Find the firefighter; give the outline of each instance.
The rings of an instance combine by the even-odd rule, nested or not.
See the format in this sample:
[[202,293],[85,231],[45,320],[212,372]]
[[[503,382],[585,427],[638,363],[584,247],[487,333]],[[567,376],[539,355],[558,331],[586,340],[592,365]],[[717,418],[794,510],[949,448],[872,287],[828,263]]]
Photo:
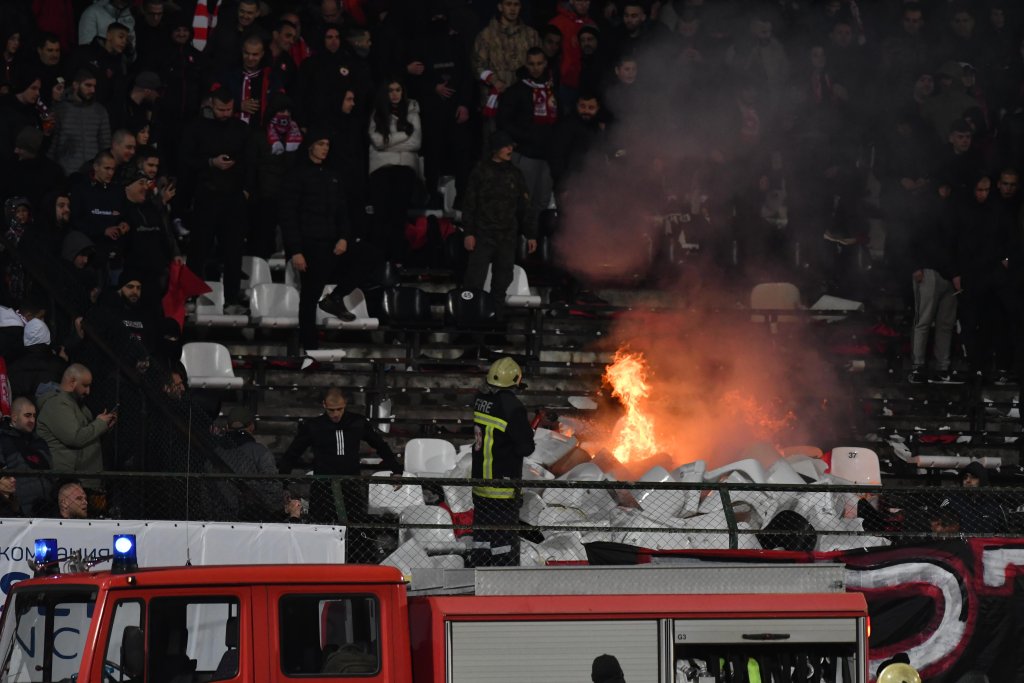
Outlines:
[[[535,446],[532,430],[525,407],[513,392],[521,385],[522,369],[511,357],[502,357],[493,363],[487,371],[486,386],[474,399],[474,443],[472,455],[472,476],[476,479],[492,480],[491,485],[473,486],[474,525],[506,527],[518,525],[518,512],[521,501],[520,490],[516,487],[504,484],[501,480],[519,480],[522,476],[522,460],[533,452]],[[517,532],[505,530],[485,530],[477,528],[473,540],[491,544],[476,563],[479,566],[517,566],[519,562],[519,538]]]

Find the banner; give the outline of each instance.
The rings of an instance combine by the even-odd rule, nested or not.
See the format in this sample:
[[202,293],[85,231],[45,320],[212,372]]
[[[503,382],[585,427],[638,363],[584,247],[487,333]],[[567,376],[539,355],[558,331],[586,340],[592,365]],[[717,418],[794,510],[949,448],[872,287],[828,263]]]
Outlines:
[[863,593],[868,604],[872,627],[869,645],[869,673],[873,678],[879,665],[894,654],[906,651],[912,664],[929,683],[955,683],[967,674],[984,674],[992,681],[1024,683],[1024,539],[994,538],[973,538],[932,544],[825,553],[810,553],[775,551],[748,551],[652,550],[612,543],[593,543],[586,546],[590,564],[672,563],[681,561],[742,562],[840,562],[846,564],[845,589]]
[[[61,563],[73,552],[80,552],[84,560],[91,561],[110,556],[114,534],[131,533],[137,536],[138,562],[140,567],[199,565],[244,564],[345,563],[345,527],[336,526],[240,523],[190,523],[175,521],[16,519],[0,519],[0,588],[5,598],[13,583],[32,577],[27,561],[33,557],[35,538],[57,538]],[[109,562],[98,562],[96,569],[110,569]]]

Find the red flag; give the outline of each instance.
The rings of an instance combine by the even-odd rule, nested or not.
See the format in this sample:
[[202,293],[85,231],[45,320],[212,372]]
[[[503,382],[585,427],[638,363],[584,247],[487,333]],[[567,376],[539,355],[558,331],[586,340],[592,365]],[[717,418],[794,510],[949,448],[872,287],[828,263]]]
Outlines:
[[0,355],[0,413],[5,416],[10,416],[11,412],[12,393],[5,359]]
[[185,307],[185,302],[189,298],[210,292],[211,288],[197,275],[184,264],[175,261],[170,264],[167,290],[162,300],[162,306],[165,317],[171,318],[177,321],[180,327],[184,329]]

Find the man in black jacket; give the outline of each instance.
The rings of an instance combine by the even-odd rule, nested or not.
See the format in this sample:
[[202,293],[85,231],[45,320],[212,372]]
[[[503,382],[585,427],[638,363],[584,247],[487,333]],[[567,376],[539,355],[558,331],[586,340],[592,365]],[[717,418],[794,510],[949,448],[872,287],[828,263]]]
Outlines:
[[[45,471],[51,468],[50,452],[46,441],[36,434],[36,407],[30,399],[25,397],[19,397],[14,400],[11,409],[10,422],[0,427],[0,456],[4,468],[12,470],[36,470]],[[31,477],[19,476],[17,482],[17,498],[24,515],[47,515],[45,508],[52,498],[52,490],[51,481],[45,477]]]
[[[305,350],[317,349],[318,345],[315,315],[318,300],[325,285],[337,281],[344,272],[343,255],[348,251],[349,221],[340,175],[325,163],[331,144],[327,130],[312,129],[306,136],[308,147],[304,158],[296,164],[288,176],[281,196],[279,217],[286,254],[301,277],[299,312],[299,326],[300,342]],[[351,286],[339,285],[331,296],[324,300],[320,307],[344,320],[351,320],[355,317],[343,307],[342,296],[351,291]]]
[[[472,478],[492,480],[492,485],[473,486],[474,524],[485,526],[513,526],[519,524],[520,489],[503,484],[500,480],[518,480],[522,478],[522,462],[535,448],[533,433],[525,407],[513,392],[522,381],[522,369],[511,357],[503,357],[494,362],[488,370],[486,380],[487,386],[474,398],[474,442],[472,454]],[[486,566],[519,566],[519,538],[516,532],[497,530],[475,530],[474,541],[490,543],[490,548],[475,564]]]
[[531,213],[533,221],[548,206],[552,189],[552,180],[549,165],[549,154],[558,117],[558,107],[555,95],[555,88],[544,52],[539,48],[532,48],[527,51],[525,68],[520,70],[520,80],[511,86],[502,94],[498,111],[497,129],[505,131],[511,136],[517,147],[511,161],[523,172],[531,198]]
[[[322,405],[325,413],[315,418],[301,423],[295,438],[285,453],[284,459],[287,467],[308,467],[302,464],[302,456],[308,450],[312,450],[312,462],[308,465],[316,475],[339,475],[354,476],[360,474],[360,443],[364,441],[373,448],[382,460],[382,466],[397,474],[403,469],[390,447],[380,434],[362,415],[346,411],[347,399],[338,387],[330,387],[325,392]],[[317,522],[329,522],[335,519],[333,495],[330,482],[318,480],[311,486],[310,501],[310,518]],[[340,482],[346,519],[357,521],[366,514],[367,485],[356,485],[352,482]]]
[[240,289],[243,227],[246,211],[245,203],[249,196],[251,166],[246,157],[250,132],[246,125],[234,117],[235,101],[225,88],[220,88],[212,94],[213,119],[199,118],[184,135],[182,155],[184,162],[196,176],[193,227],[188,257],[189,268],[207,280],[206,268],[212,258],[215,240],[220,243],[224,259],[223,278],[226,314],[244,314]]

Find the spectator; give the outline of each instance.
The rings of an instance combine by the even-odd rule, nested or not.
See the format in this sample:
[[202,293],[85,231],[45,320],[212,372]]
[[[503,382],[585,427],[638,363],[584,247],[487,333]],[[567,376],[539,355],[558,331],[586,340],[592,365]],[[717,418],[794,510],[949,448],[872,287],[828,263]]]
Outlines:
[[[71,472],[85,474],[95,474],[103,471],[103,461],[100,443],[101,436],[117,424],[117,406],[110,406],[94,418],[92,412],[83,403],[90,392],[93,378],[88,368],[79,364],[72,364],[64,371],[59,388],[42,395],[39,399],[38,433],[46,442],[51,453],[53,469],[59,472]],[[102,485],[97,478],[83,479],[85,487],[97,489]]]
[[87,45],[99,37],[107,35],[109,26],[113,23],[119,23],[125,27],[128,46],[135,45],[135,18],[131,11],[131,0],[96,0],[83,12],[79,21],[78,34],[78,45]]
[[529,222],[535,224],[540,213],[549,206],[552,188],[552,181],[549,158],[553,143],[553,135],[558,118],[558,109],[554,87],[543,51],[538,48],[531,48],[527,53],[525,71],[518,82],[508,88],[502,96],[498,116],[498,129],[508,133],[515,145],[511,161],[522,173],[531,202]]
[[267,121],[262,134],[251,136],[249,157],[253,159],[255,170],[255,205],[253,229],[248,238],[247,253],[268,259],[276,250],[278,224],[283,222],[279,208],[283,192],[297,157],[302,151],[303,136],[300,127],[293,117],[293,100],[286,95],[278,93],[272,96],[267,111]]
[[228,521],[277,521],[282,498],[282,488],[279,482],[264,480],[247,480],[243,478],[253,475],[276,475],[278,472],[274,457],[268,448],[254,438],[255,422],[250,411],[243,407],[234,407],[227,414],[227,429],[217,440],[216,451],[232,473],[239,476],[241,481],[215,480],[212,493],[216,496],[216,507],[221,518]]
[[130,131],[126,129],[116,129],[112,135],[110,152],[115,162],[115,170],[113,182],[118,183],[122,183],[125,179],[131,162],[135,155],[137,147],[137,141],[135,135]]
[[567,4],[559,7],[559,14],[550,22],[561,34],[561,44],[558,86],[558,98],[568,103],[575,101],[580,82],[582,63],[582,55],[578,38],[579,30],[585,25],[597,26],[589,15],[591,0],[570,0]]
[[40,128],[40,122],[36,106],[40,96],[41,78],[34,74],[30,74],[21,77],[12,84],[11,94],[0,98],[0,143],[4,152],[4,158],[14,146],[16,136],[24,128]]
[[[352,69],[345,63],[346,53],[342,49],[341,29],[334,25],[328,25],[323,28],[322,48],[305,61],[299,68],[296,84],[296,92],[289,93],[297,104],[296,118],[308,125],[322,125],[338,114],[339,94],[343,94],[347,83],[353,74]],[[372,88],[372,84],[367,83],[367,87]]]
[[490,267],[492,276],[490,293],[496,312],[500,315],[504,309],[506,291],[513,279],[513,267],[520,233],[526,236],[529,254],[536,250],[535,228],[528,189],[522,173],[512,162],[514,143],[509,134],[499,130],[490,138],[491,154],[489,159],[479,162],[470,176],[463,205],[463,213],[465,234],[464,245],[470,255],[462,286],[471,289],[482,289]]
[[143,71],[134,76],[133,85],[126,98],[111,103],[110,113],[111,124],[114,129],[126,129],[130,131],[140,130],[144,126],[150,126],[150,139],[145,143],[141,143],[136,140],[137,144],[153,144],[160,137],[153,134],[152,127],[155,121],[155,113],[162,86],[160,76],[152,71]]
[[417,182],[418,156],[423,135],[417,102],[408,98],[401,82],[393,80],[381,85],[377,92],[369,128],[370,145],[369,152],[369,186],[370,202],[373,207],[373,232],[370,239],[378,249],[394,261],[401,261],[404,256],[404,229],[406,217]]
[[53,159],[58,162],[68,175],[76,172],[84,165],[93,161],[101,150],[109,148],[111,141],[111,132],[107,110],[95,100],[97,81],[95,73],[86,69],[76,72],[72,82],[72,96],[56,108],[57,125],[48,154]]
[[[62,50],[59,38],[54,33],[42,32],[36,35],[35,44],[35,53],[32,62],[33,66],[44,83],[56,83],[59,77],[63,83],[64,70],[61,63]],[[43,96],[47,103],[53,105],[58,104],[50,100],[50,94],[44,91]]]
[[460,37],[451,24],[446,9],[434,8],[427,29],[420,32],[410,49],[413,60],[422,65],[422,74],[409,76],[409,87],[420,107],[423,127],[422,152],[424,160],[424,175],[427,191],[432,192],[437,188],[442,175],[454,176],[457,193],[464,190],[466,178],[470,170],[474,137],[470,128],[470,112],[475,102],[474,81],[468,60],[464,55]]
[[3,166],[1,183],[7,196],[20,195],[26,196],[33,206],[44,208],[44,195],[64,186],[65,174],[59,164],[41,154],[45,138],[41,130],[34,127],[24,127],[17,134],[14,141],[14,158]]
[[162,315],[160,303],[167,288],[168,269],[172,261],[184,262],[167,216],[160,206],[152,200],[152,192],[156,190],[156,183],[148,177],[143,169],[132,167],[124,179],[125,204],[123,217],[130,227],[130,238],[127,250],[127,261],[137,273],[142,285],[142,308],[154,317]]
[[217,84],[228,92],[238,105],[239,119],[254,128],[260,128],[264,122],[266,111],[271,95],[282,89],[279,74],[266,64],[265,55],[266,51],[263,39],[255,35],[246,39],[242,46],[241,67],[229,67],[222,72]]
[[298,27],[290,20],[281,17],[271,34],[271,39],[269,44],[270,52],[270,68],[276,75],[277,81],[285,92],[292,94],[298,68],[292,57],[291,52],[298,37]]
[[214,243],[218,242],[223,255],[223,277],[226,313],[239,315],[245,311],[240,290],[242,246],[246,212],[246,202],[249,198],[247,145],[249,133],[245,125],[234,117],[235,99],[225,88],[220,88],[212,96],[212,118],[198,118],[184,135],[182,156],[187,168],[197,176],[188,258],[189,268],[205,279],[210,279],[207,269],[213,259]]
[[9,475],[3,470],[7,469],[6,465],[0,465],[0,517],[7,518],[22,517],[22,511],[20,501],[16,493],[17,484],[14,476]]
[[[967,533],[978,533],[996,535],[1005,531],[1005,524],[1002,508],[989,496],[961,493],[951,497],[952,510],[958,513],[961,530]],[[979,462],[973,461],[960,471],[960,485],[962,489],[978,489],[987,488],[990,482],[989,471]]]
[[595,159],[597,164],[606,155],[607,137],[603,108],[596,94],[590,91],[582,90],[577,100],[575,111],[568,116],[560,118],[553,137],[554,144],[551,154],[551,170],[555,185],[560,189],[565,189],[570,176],[582,173],[588,160]]
[[124,96],[126,92],[127,58],[125,51],[130,48],[128,26],[118,22],[108,24],[104,37],[97,36],[90,42],[80,42],[80,47],[71,55],[71,67],[73,72],[86,68],[91,69],[97,76],[95,97],[96,101],[106,106]]
[[[361,415],[347,410],[348,401],[339,388],[331,387],[324,392],[322,403],[324,414],[301,423],[294,439],[284,455],[284,463],[289,468],[301,467],[312,470],[317,475],[357,475],[361,473],[360,456],[360,443],[364,441],[373,448],[382,460],[382,466],[397,474],[401,472],[401,466],[388,444],[374,427]],[[334,521],[332,494],[328,483],[316,479],[312,484],[310,498],[310,516],[312,521],[321,523]],[[366,512],[366,486],[345,485],[342,490],[346,514],[350,520],[359,520]],[[308,466],[303,464],[303,457],[307,450],[312,450],[312,460]]]
[[921,2],[906,2],[902,5],[900,30],[886,38],[881,45],[880,74],[882,83],[898,87],[910,82],[916,75],[925,72],[934,66],[935,59],[924,33],[925,19]]
[[614,38],[617,54],[632,54],[642,61],[646,57],[640,53],[656,49],[664,44],[668,37],[665,25],[658,20],[649,20],[646,4],[640,0],[627,0],[622,3],[621,18],[621,24],[618,28],[617,34]]
[[135,23],[135,39],[134,43],[136,55],[135,62],[136,66],[144,68],[153,68],[157,65],[158,56],[163,48],[163,44],[166,39],[167,31],[165,16],[167,9],[163,0],[144,0],[137,10],[141,20]]
[[58,491],[57,500],[58,516],[63,519],[89,519],[89,500],[82,483],[70,482],[62,485]]
[[521,19],[522,0],[500,0],[497,4],[497,14],[475,38],[473,61],[473,71],[481,83],[480,104],[485,118],[492,119],[496,114],[499,98],[505,90],[517,80],[517,71],[524,65],[527,49],[540,46],[540,37],[535,29],[523,23]]
[[[35,398],[41,386],[56,386],[61,380],[67,362],[55,355],[51,347],[51,335],[48,327],[42,318],[45,314],[45,310],[39,310],[41,315],[26,322],[23,340],[24,352],[7,367],[13,395]],[[35,416],[33,407],[33,430]]]
[[92,170],[88,176],[79,176],[76,182],[72,182],[72,223],[84,233],[97,247],[98,266],[103,270],[108,283],[116,280],[118,274],[124,267],[123,259],[125,239],[130,226],[122,218],[124,199],[123,188],[114,182],[116,167],[113,155],[108,150],[98,153],[92,165]]
[[[601,92],[612,69],[598,27],[585,26],[580,29],[578,36],[581,50],[581,64],[580,91],[592,94],[597,94]],[[572,103],[560,102],[560,114],[570,114],[573,110]]]
[[[331,140],[326,131],[311,129],[307,136],[305,154],[289,175],[281,195],[280,216],[286,255],[300,275],[299,330],[301,346],[308,351],[319,347],[315,317],[317,303],[326,284],[338,282],[347,265],[351,270],[349,259],[344,258],[349,246],[349,223],[344,194],[338,174],[325,163],[331,147]],[[345,308],[342,297],[350,292],[353,285],[337,285],[333,293],[320,302],[320,307],[344,320],[352,320],[356,317]]]
[[[46,442],[36,434],[36,407],[32,400],[20,395],[12,404],[10,422],[0,427],[0,455],[3,467],[10,470],[36,470],[47,473],[51,468],[51,456]],[[32,516],[42,516],[52,501],[52,480],[46,476],[37,477],[22,475],[18,479],[16,496],[21,510]]]
[[257,36],[262,40],[263,36],[257,23],[260,13],[260,4],[258,0],[238,0],[237,11],[233,16],[228,12],[224,12],[224,16],[219,16],[217,29],[206,48],[206,53],[211,63],[221,67],[236,67],[240,65],[244,41],[250,37]]
[[182,139],[182,132],[187,122],[199,111],[203,88],[208,78],[209,69],[207,55],[192,46],[191,17],[178,12],[165,22],[171,39],[165,41],[155,70],[164,86],[161,96],[158,100],[155,118],[160,134],[169,144],[164,144],[162,150],[166,168],[173,173],[181,173],[178,144]]
[[602,654],[593,660],[591,677],[593,683],[625,683],[624,674],[620,664],[615,656],[606,654]]
[[[937,193],[921,218],[909,252],[915,264],[912,271],[914,293],[915,313],[912,341],[912,368],[909,381],[916,384],[930,381],[946,384],[964,383],[952,368],[950,354],[953,331],[956,321],[958,285],[960,281],[956,252],[957,234],[953,208],[951,183],[939,181]],[[935,330],[933,343],[934,373],[929,375],[925,364],[929,333],[933,323]]]
[[1000,376],[1007,375],[1010,366],[1009,346],[1003,342],[1014,306],[1008,284],[1007,235],[1001,231],[994,200],[990,197],[992,184],[990,177],[982,175],[972,184],[973,192],[969,198],[965,198],[957,215],[957,247],[959,282],[955,280],[953,285],[964,292],[960,307],[961,333],[972,372],[985,380]]

